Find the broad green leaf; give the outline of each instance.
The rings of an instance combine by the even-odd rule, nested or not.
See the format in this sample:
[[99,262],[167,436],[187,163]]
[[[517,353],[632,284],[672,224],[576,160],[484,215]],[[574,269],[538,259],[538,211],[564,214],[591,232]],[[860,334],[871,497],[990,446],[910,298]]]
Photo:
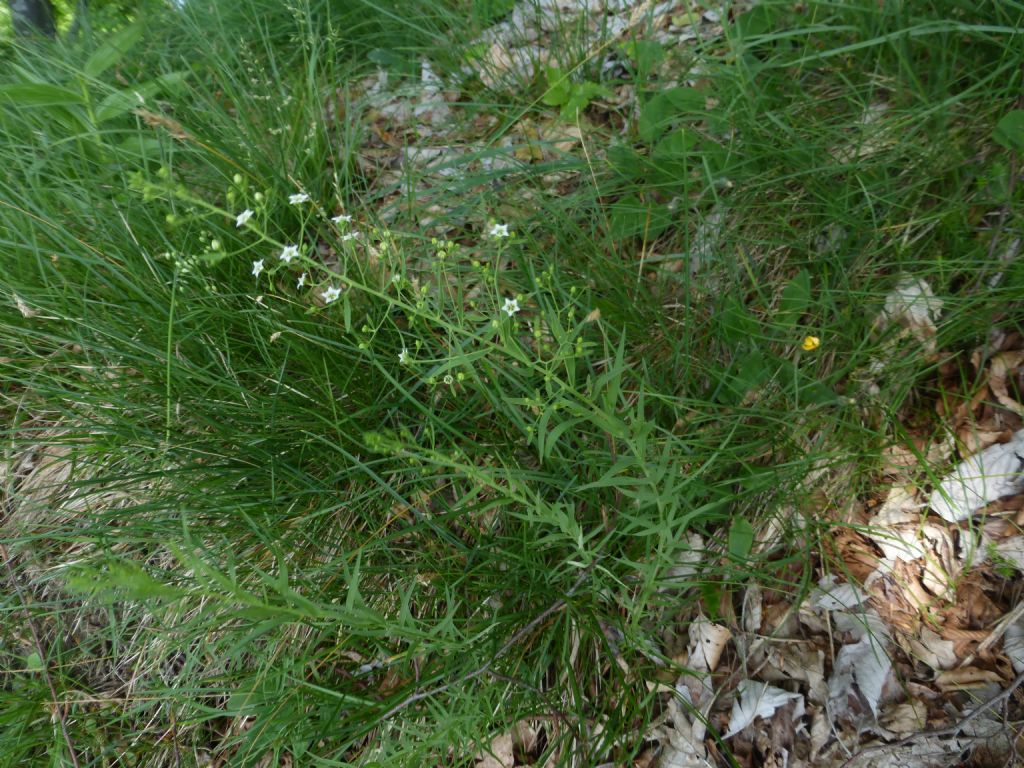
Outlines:
[[586,82],[579,84],[572,84],[570,96],[560,113],[563,120],[575,122],[578,113],[584,110],[594,98],[600,97],[609,98],[613,95],[609,89],[599,84],[590,82]]
[[650,238],[661,234],[671,224],[672,214],[666,205],[642,201],[635,195],[627,195],[611,206],[610,221],[610,230],[613,237],[617,239],[632,237]]
[[498,19],[510,12],[515,6],[515,0],[476,0],[468,5],[471,10],[474,20],[479,27],[486,27],[490,26]]
[[699,142],[701,137],[697,132],[683,127],[670,132],[657,143],[652,151],[652,157],[659,160],[666,159],[677,159],[687,156]]
[[387,70],[408,75],[416,75],[420,73],[421,66],[419,58],[403,51],[383,48],[378,48],[371,50],[366,57],[372,62]]
[[140,90],[132,90],[126,89],[116,91],[105,98],[97,105],[94,115],[96,123],[99,124],[121,116],[133,109],[143,107],[148,96]]
[[768,32],[774,24],[777,13],[775,9],[769,6],[763,4],[755,6],[748,11],[737,16],[732,26],[737,37],[748,38],[762,35]]
[[750,522],[741,516],[733,519],[728,534],[728,550],[731,557],[738,560],[744,560],[750,552],[754,541],[754,529]]
[[724,382],[725,386],[723,391],[719,398],[722,402],[731,403],[741,403],[748,393],[761,385],[771,377],[777,368],[758,350],[754,349],[740,359],[735,369],[728,374]]
[[43,660],[42,659],[38,652],[32,651],[25,658],[25,667],[27,672],[32,673],[42,672],[44,668]]
[[83,95],[57,85],[41,83],[17,83],[19,84],[0,85],[0,104],[9,103],[18,106],[37,106],[41,107],[50,106],[80,105],[84,103]]
[[634,40],[622,43],[621,48],[625,54],[636,62],[637,69],[643,73],[649,73],[665,59],[665,50],[661,44],[655,41],[647,40]]
[[140,39],[144,29],[140,21],[135,23],[117,32],[92,53],[83,67],[83,72],[90,77],[95,78],[117,63]]
[[645,158],[632,147],[622,144],[615,144],[608,148],[606,157],[609,164],[616,173],[628,179],[635,179],[644,176],[649,168],[649,164]]
[[738,298],[731,296],[726,299],[725,305],[717,318],[723,336],[729,344],[738,345],[750,341],[758,331],[758,323]]
[[1012,151],[1024,152],[1024,110],[1016,109],[1009,112],[1000,119],[996,125],[993,134],[993,139],[1002,146]]
[[667,101],[681,114],[690,114],[697,113],[703,116],[706,102],[703,92],[691,87],[674,87],[664,91],[658,95]]
[[784,289],[781,296],[777,320],[781,324],[789,326],[796,325],[809,306],[811,298],[810,276],[806,269],[802,269]]
[[182,596],[182,591],[165,584],[147,573],[139,563],[128,560],[113,560],[108,562],[101,568],[90,568],[82,567],[66,572],[65,585],[70,591],[91,596],[144,601],[155,599],[172,599]]
[[810,371],[802,369],[791,361],[787,360],[781,364],[779,381],[794,408],[803,408],[810,405],[830,405],[837,404],[840,400],[839,396],[825,383],[815,376],[812,368]]
[[718,583],[713,581],[702,581],[700,588],[702,601],[710,619],[717,621],[719,617],[722,598],[723,587]]
[[702,92],[690,87],[677,87],[660,92],[648,101],[642,108],[637,127],[640,138],[647,142],[652,143],[676,123],[688,116],[703,115],[705,111],[705,98]]
[[118,145],[119,149],[127,153],[137,155],[141,157],[156,158],[160,157],[162,142],[157,138],[151,136],[137,135],[128,136]]
[[561,106],[567,104],[570,98],[572,85],[566,73],[557,67],[546,67],[546,77],[548,88],[542,97],[542,102],[549,106]]
[[185,81],[188,73],[182,72],[172,72],[131,88],[127,88],[113,92],[101,101],[95,111],[95,119],[98,124],[123,115],[133,109],[144,106],[147,101],[161,92],[172,93],[176,92]]

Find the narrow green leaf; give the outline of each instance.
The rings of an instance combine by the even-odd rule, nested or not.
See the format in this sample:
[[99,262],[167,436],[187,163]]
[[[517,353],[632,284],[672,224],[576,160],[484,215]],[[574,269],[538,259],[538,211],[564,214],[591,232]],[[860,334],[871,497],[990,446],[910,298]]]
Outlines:
[[132,88],[127,88],[115,91],[101,101],[95,111],[95,119],[98,124],[123,115],[133,109],[144,106],[148,100],[162,92],[175,93],[185,81],[188,73],[180,72],[172,72],[141,84]]
[[0,85],[0,103],[10,103],[17,106],[56,106],[79,105],[84,103],[83,97],[79,94],[62,87],[56,85],[41,83],[17,83],[19,84]]
[[83,72],[90,77],[95,78],[117,63],[140,39],[144,28],[141,22],[137,22],[113,35],[91,54],[83,67]]

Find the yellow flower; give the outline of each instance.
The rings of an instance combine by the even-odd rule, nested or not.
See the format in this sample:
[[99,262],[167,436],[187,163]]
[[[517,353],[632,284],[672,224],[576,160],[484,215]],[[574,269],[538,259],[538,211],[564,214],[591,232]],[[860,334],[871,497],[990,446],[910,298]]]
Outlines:
[[801,346],[804,351],[812,351],[818,348],[821,343],[820,338],[815,336],[806,336],[803,341]]

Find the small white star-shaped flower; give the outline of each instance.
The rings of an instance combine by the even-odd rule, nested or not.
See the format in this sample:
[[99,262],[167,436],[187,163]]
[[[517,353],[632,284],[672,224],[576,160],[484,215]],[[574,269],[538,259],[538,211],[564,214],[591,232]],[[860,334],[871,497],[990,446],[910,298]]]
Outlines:
[[321,296],[326,304],[330,304],[339,298],[342,292],[341,288],[331,286],[322,292]]
[[360,236],[360,232],[353,232],[342,235],[341,239],[342,243],[356,239]]
[[298,279],[296,288],[301,288],[305,285],[307,278],[307,273],[304,272]]
[[345,214],[341,214],[331,218],[332,222],[337,225],[344,223],[348,223],[352,221],[352,215]]
[[398,356],[399,363],[405,365],[403,364],[408,364],[409,360],[408,348],[403,347],[401,351]]
[[300,254],[296,245],[289,245],[284,247],[280,255],[280,259],[286,263],[289,263]]
[[253,261],[252,270],[252,275],[258,277],[264,269],[264,260]]
[[520,306],[517,299],[513,298],[506,298],[502,307],[501,308],[510,318],[520,311]]
[[496,238],[510,237],[509,229],[507,224],[502,224],[494,223],[489,231],[489,236]]
[[306,202],[310,199],[308,194],[304,193],[298,193],[289,195],[289,203],[293,205],[301,204]]
[[236,228],[240,228],[249,221],[254,214],[253,210],[246,209],[236,217]]

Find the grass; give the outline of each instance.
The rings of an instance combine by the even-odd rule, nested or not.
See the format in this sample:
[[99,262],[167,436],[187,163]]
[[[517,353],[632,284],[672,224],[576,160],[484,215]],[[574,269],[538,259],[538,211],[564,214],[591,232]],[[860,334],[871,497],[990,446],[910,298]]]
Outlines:
[[[748,584],[797,592],[833,565],[818,554],[836,508],[871,486],[881,448],[897,439],[939,363],[915,338],[877,331],[872,322],[902,273],[927,280],[946,303],[937,349],[969,351],[995,326],[1021,331],[1021,266],[995,261],[989,241],[1019,227],[1018,157],[991,138],[1022,89],[1019,3],[766,3],[743,13],[720,36],[668,51],[660,74],[626,61],[620,83],[635,88],[648,124],[641,137],[629,107],[598,100],[579,117],[583,145],[565,155],[545,146],[540,161],[487,172],[470,163],[424,199],[414,174],[392,183],[365,151],[378,124],[358,83],[380,62],[417,76],[422,55],[451,76],[477,32],[509,9],[423,0],[415,15],[405,3],[267,5],[256,1],[145,11],[130,49],[102,68],[103,41],[5,48],[0,187],[0,387],[5,443],[3,541],[9,569],[3,603],[0,751],[10,763],[99,765],[275,764],[287,758],[304,765],[463,765],[515,722],[533,717],[548,724],[537,754],[562,764],[630,764],[664,702],[651,683],[670,678],[696,612],[730,621]],[[546,129],[560,119],[541,76],[525,91],[496,90],[467,79],[455,108],[460,134],[490,157],[529,120]],[[598,51],[567,26],[568,77],[602,78]],[[673,74],[696,67],[699,96],[669,89]],[[678,568],[700,534],[699,567]],[[151,116],[148,121],[129,96],[144,87]],[[291,265],[276,256],[289,243],[302,251]],[[489,237],[492,223],[508,222],[512,237]],[[343,287],[340,299],[325,305],[322,292]],[[822,339],[818,350],[800,349],[806,335]],[[495,118],[481,135],[472,118]]]

